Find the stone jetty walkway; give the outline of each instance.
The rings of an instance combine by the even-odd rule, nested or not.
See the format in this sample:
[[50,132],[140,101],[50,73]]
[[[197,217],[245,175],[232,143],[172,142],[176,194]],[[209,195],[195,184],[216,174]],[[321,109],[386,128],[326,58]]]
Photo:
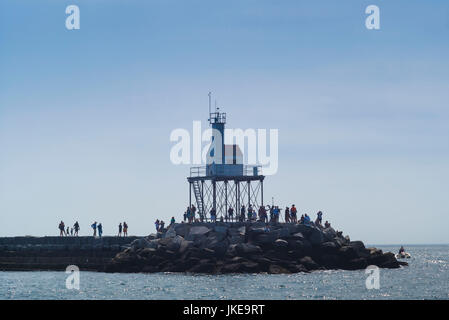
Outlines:
[[116,254],[129,247],[130,243],[141,237],[109,237],[95,238],[91,236],[87,237],[66,237],[51,236],[47,237],[0,237],[0,271],[14,271],[51,270],[64,271],[68,265],[77,265],[80,269],[85,270],[102,271]]

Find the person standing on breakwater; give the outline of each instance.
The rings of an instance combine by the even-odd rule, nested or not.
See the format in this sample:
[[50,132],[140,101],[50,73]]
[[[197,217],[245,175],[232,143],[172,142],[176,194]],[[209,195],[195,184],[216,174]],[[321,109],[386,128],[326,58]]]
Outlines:
[[211,221],[212,222],[216,222],[216,211],[213,207],[210,211]]
[[195,221],[195,216],[196,208],[192,203],[191,210],[191,214],[192,222]]
[[306,214],[304,216],[304,224],[309,225],[311,221],[310,217]]
[[159,231],[160,230],[162,233],[164,229],[165,222],[161,220],[160,223]]
[[275,206],[273,210],[274,220],[276,223],[280,221],[279,220],[280,211],[278,207],[279,206]]
[[262,213],[262,221],[266,223],[268,223],[269,222],[267,210],[266,210],[265,206],[263,206],[261,207]]
[[297,210],[294,204],[293,204],[290,211],[291,219],[291,220],[293,223],[297,223]]
[[253,218],[253,208],[251,204],[250,204],[248,208],[247,217],[248,221],[251,222]]
[[170,226],[171,225],[175,224],[175,219],[173,215],[170,222]]
[[322,226],[322,213],[320,210],[317,214],[317,219],[315,221],[315,225],[320,226]]
[[96,237],[97,227],[97,222],[95,221],[91,226],[93,230],[94,233],[93,234],[94,237]]
[[159,230],[160,223],[158,218],[155,222],[155,226],[157,233]]
[[288,205],[285,209],[285,223],[290,223],[290,213]]
[[240,219],[239,219],[242,223],[245,219],[246,213],[246,209],[244,205],[243,204],[240,210]]
[[102,229],[102,225],[100,222],[97,227],[98,229],[99,236],[101,239],[103,231]]
[[69,227],[67,227],[66,232],[66,236],[67,236],[71,235],[69,233]]
[[228,210],[228,215],[231,222],[233,222],[234,210],[231,206]]
[[255,209],[251,204],[250,208],[251,206],[251,217],[250,221],[257,221],[257,214]]
[[123,231],[124,237],[128,236],[128,226],[126,222],[123,222]]
[[61,221],[59,225],[60,235],[60,236],[64,236],[65,229],[65,225],[63,221]]
[[263,221],[265,221],[264,212],[264,207],[262,206],[260,206],[258,211],[259,221],[265,222]]
[[120,221],[118,228],[119,232],[118,230],[118,237],[121,237],[122,235],[122,224]]
[[78,232],[80,229],[78,221],[76,221],[73,227],[74,227],[74,231],[75,231],[74,235],[77,236],[78,236]]

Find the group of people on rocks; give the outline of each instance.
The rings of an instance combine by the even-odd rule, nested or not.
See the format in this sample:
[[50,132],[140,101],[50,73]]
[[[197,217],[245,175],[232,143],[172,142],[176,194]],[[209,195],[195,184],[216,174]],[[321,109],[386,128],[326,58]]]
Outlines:
[[58,228],[59,228],[60,232],[60,236],[78,236],[78,235],[80,228],[78,221],[77,220],[71,229],[69,226],[65,227],[65,223],[62,221],[61,221]]
[[[272,222],[276,223],[280,221],[281,209],[277,206],[272,205],[262,206],[261,205],[257,211],[250,203],[247,209],[245,205],[241,206],[239,214],[235,215],[234,208],[230,207],[227,211],[227,215],[220,217],[220,221],[230,222],[259,221],[267,223]],[[321,227],[328,228],[332,225],[327,221],[322,226],[322,212],[318,211],[316,220],[313,223],[311,219],[307,214],[302,214],[298,221],[298,211],[294,204],[290,207],[286,207],[284,211],[284,219],[285,223],[296,223],[308,225],[314,224]],[[195,217],[196,207],[192,205],[185,210],[183,217],[184,217],[183,222],[193,223],[194,222],[202,222],[207,219],[201,215],[197,218]],[[216,209],[211,208],[209,212],[211,222],[216,222],[217,218]]]
[[165,224],[166,223],[162,220],[157,219],[155,222],[155,227],[157,232],[162,231],[164,228]]
[[188,221],[188,223],[191,223],[195,221],[195,217],[196,207],[192,204],[189,208],[188,206],[185,212],[184,211],[183,220],[184,222]]
[[119,222],[118,231],[118,237],[121,237],[122,236],[122,232],[123,230],[123,235],[124,237],[128,236],[128,224],[125,222],[122,223],[124,224],[120,223]]
[[[79,234],[80,227],[78,221],[76,221],[72,228],[68,227],[66,228],[65,224],[62,220],[59,225],[60,235],[61,236],[78,236]],[[97,229],[98,231],[98,236],[101,238],[103,234],[103,228],[102,223],[97,223],[96,221],[90,226],[93,230],[93,236],[96,237],[97,235]],[[119,224],[118,229],[118,237],[121,237],[123,231],[123,236],[128,236],[128,226],[126,222],[124,222]]]
[[[156,232],[160,232],[164,231],[165,223],[163,220],[156,219],[155,224]],[[170,221],[170,225],[174,224],[175,223],[175,219],[173,216]]]

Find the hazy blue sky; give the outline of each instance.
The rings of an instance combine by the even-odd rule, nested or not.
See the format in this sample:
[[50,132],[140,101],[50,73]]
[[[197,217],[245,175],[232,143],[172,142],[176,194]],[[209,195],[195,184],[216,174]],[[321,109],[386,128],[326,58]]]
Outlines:
[[[273,198],[282,206],[296,204],[300,212],[314,215],[320,209],[337,230],[368,243],[449,243],[449,1],[442,1],[358,1],[239,0],[217,1],[110,1],[35,1],[1,0],[0,5],[0,236],[25,235],[56,235],[59,220],[71,225],[78,219],[84,235],[91,234],[90,225],[94,220],[103,222],[105,234],[115,234],[119,221],[127,220],[131,234],[144,235],[154,231],[154,219],[161,218],[168,222],[173,214],[179,220],[188,201],[187,166],[175,166],[170,161],[170,132],[176,128],[192,129],[192,120],[202,120],[206,127],[207,93],[211,89],[228,115],[228,128],[279,128],[279,171],[266,179],[265,199]],[[77,3],[81,12],[81,30],[68,31],[65,27],[65,7]],[[371,4],[380,6],[381,30],[365,29],[365,8]]]

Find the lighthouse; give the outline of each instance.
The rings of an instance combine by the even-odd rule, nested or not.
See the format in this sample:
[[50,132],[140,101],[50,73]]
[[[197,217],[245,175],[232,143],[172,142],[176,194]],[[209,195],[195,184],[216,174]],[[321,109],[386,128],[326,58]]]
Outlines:
[[207,155],[206,166],[200,167],[192,167],[190,171],[190,175],[187,179],[189,183],[189,207],[193,201],[198,209],[201,220],[208,220],[210,211],[214,209],[218,218],[226,216],[229,208],[233,208],[234,212],[238,214],[242,205],[249,207],[250,205],[256,208],[263,205],[263,182],[265,177],[261,173],[260,166],[248,166],[243,164],[243,154],[238,144],[230,144],[226,145],[224,139],[225,135],[226,113],[220,111],[218,107],[211,111],[211,93],[209,93],[209,122],[212,128],[211,143]]
[[[244,167],[243,164],[243,155],[238,145],[234,144],[230,145],[225,145],[224,140],[225,135],[226,113],[222,113],[216,106],[215,112],[209,112],[209,122],[212,128],[211,144],[207,154],[206,176],[243,176]],[[210,101],[211,93],[209,93],[209,107],[210,105]]]

